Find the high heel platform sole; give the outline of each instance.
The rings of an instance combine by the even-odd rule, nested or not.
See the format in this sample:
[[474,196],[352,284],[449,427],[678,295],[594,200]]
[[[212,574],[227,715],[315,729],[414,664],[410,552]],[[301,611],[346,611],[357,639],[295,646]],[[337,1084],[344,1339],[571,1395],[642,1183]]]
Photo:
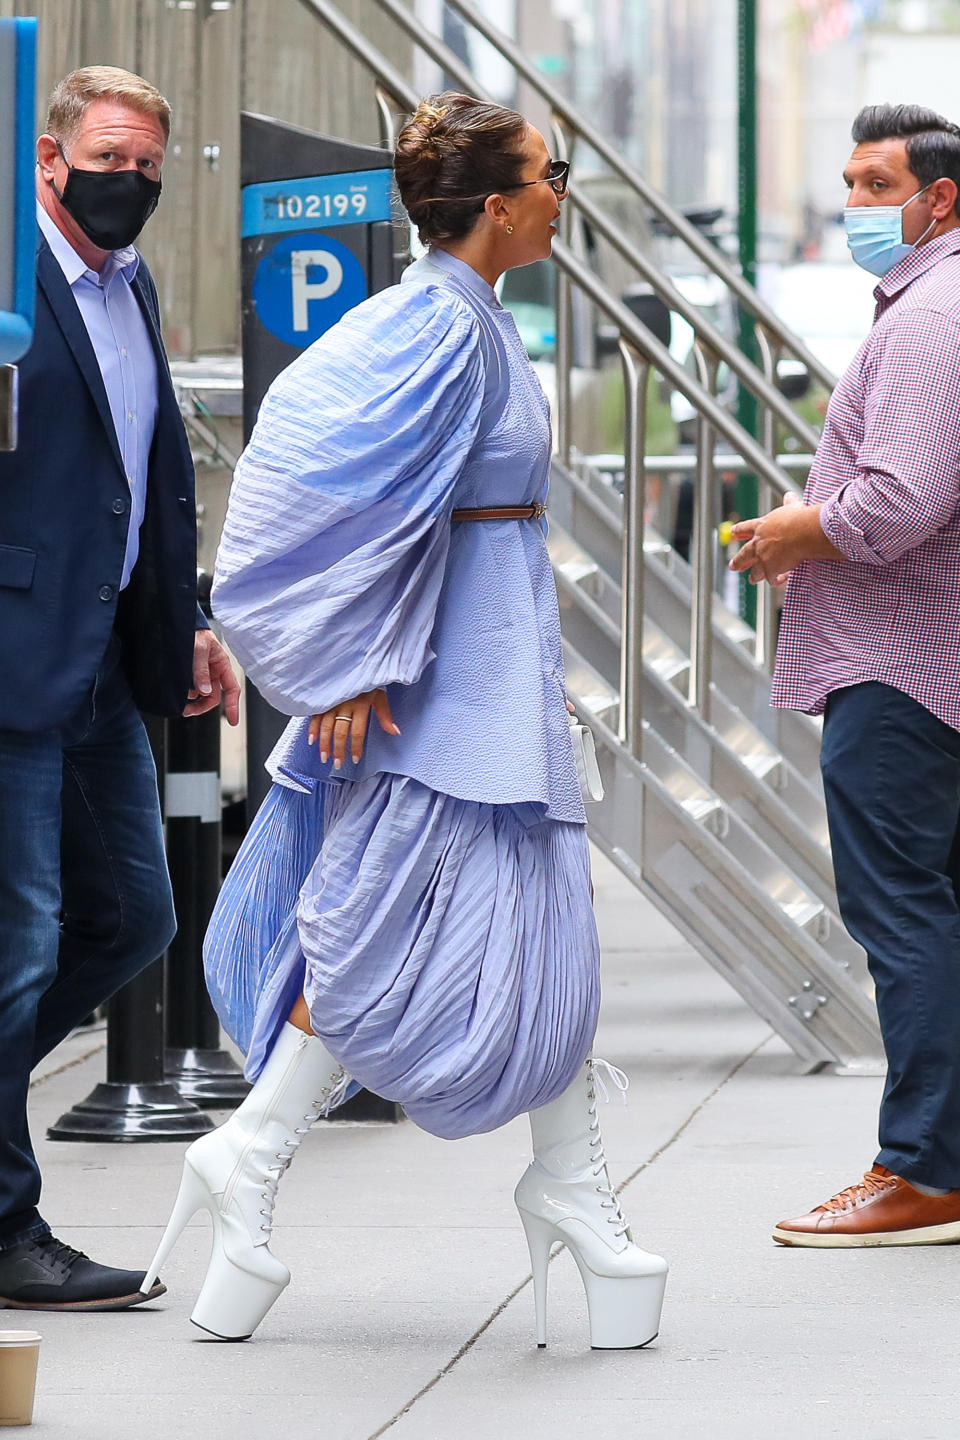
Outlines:
[[591,1349],[642,1349],[657,1338],[667,1273],[617,1278],[596,1275],[575,1252],[571,1251],[579,1269],[586,1293],[589,1321]]
[[641,1349],[657,1338],[667,1275],[665,1262],[649,1274],[617,1277],[601,1276],[592,1271],[565,1235],[541,1217],[519,1210],[530,1252],[534,1289],[538,1348],[546,1348],[546,1305],[548,1266],[552,1244],[559,1243],[569,1250],[578,1267],[586,1296],[592,1349]]
[[282,1281],[254,1275],[234,1263],[217,1245],[215,1221],[215,1241],[204,1282],[190,1318],[193,1325],[219,1340],[233,1342],[250,1338],[289,1282],[289,1275]]
[[149,1288],[190,1219],[201,1210],[209,1211],[213,1226],[212,1249],[205,1277],[191,1317],[192,1323],[213,1337],[225,1341],[242,1341],[250,1337],[290,1281],[289,1271],[263,1247],[251,1247],[253,1258],[276,1267],[276,1276],[256,1275],[231,1260],[224,1247],[224,1220],[206,1183],[186,1159],[176,1200],[166,1229],[143,1282],[143,1291]]

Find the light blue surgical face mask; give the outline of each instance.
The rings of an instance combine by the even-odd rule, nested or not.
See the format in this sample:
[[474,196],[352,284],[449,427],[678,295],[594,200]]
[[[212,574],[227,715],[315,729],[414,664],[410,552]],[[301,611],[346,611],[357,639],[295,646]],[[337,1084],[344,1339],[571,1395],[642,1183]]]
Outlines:
[[902,206],[848,206],[843,213],[848,247],[855,262],[873,275],[881,277],[915,249],[930,233],[937,223],[935,218],[915,244],[906,244],[903,239],[902,217],[904,209],[928,189],[929,185],[919,191]]

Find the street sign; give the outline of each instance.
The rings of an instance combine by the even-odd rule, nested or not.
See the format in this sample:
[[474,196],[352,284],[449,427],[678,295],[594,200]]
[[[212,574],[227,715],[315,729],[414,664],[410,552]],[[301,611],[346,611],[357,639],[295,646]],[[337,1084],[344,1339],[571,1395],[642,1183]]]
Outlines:
[[305,226],[321,226],[325,229],[361,221],[371,223],[390,220],[390,168],[368,171],[358,171],[246,185],[243,189],[241,231],[242,236],[301,230]]
[[260,259],[254,276],[252,298],[258,319],[275,336],[289,345],[303,348],[312,343],[368,295],[367,280],[360,260],[343,244],[323,233],[303,232],[282,237]]

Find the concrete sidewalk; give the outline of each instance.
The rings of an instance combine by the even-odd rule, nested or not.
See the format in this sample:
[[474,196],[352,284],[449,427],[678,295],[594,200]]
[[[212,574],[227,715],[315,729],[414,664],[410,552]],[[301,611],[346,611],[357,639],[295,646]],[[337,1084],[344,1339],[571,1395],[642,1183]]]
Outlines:
[[[604,950],[605,999],[597,1052],[626,1069],[632,1080],[629,1110],[616,1099],[600,1111],[613,1173],[638,1240],[672,1261],[661,1336],[643,1352],[591,1352],[576,1267],[562,1250],[550,1265],[549,1349],[535,1348],[529,1265],[511,1191],[528,1158],[529,1130],[523,1118],[495,1134],[452,1144],[402,1126],[317,1126],[281,1188],[274,1248],[294,1272],[294,1281],[251,1341],[237,1346],[205,1341],[187,1321],[208,1251],[206,1219],[194,1221],[163,1271],[169,1294],[153,1307],[106,1315],[3,1315],[2,1327],[34,1323],[43,1335],[35,1433],[51,1440],[212,1440],[273,1436],[287,1440],[580,1440],[580,1436],[643,1436],[647,1440],[863,1437],[870,1440],[946,1440],[960,1432],[960,1380],[957,1373],[960,1249],[948,1247],[851,1252],[784,1251],[770,1240],[770,1226],[856,1179],[873,1158],[879,1080],[800,1075],[793,1056],[607,863],[598,858],[595,879]],[[55,1145],[38,1139],[46,1183],[44,1211],[58,1235],[110,1263],[143,1267],[149,1259],[177,1189],[181,1145]],[[35,1136],[103,1076],[102,1037],[84,1036],[62,1046],[32,1093]]]

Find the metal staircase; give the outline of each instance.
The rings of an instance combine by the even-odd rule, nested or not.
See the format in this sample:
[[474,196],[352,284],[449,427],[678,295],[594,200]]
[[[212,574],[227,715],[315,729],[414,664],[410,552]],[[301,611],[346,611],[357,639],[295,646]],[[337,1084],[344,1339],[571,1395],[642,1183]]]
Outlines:
[[[806,716],[770,709],[769,696],[776,619],[767,587],[760,590],[756,631],[724,607],[714,588],[719,441],[726,449],[721,468],[747,468],[760,482],[761,506],[767,508],[794,486],[777,453],[783,434],[811,452],[817,437],[776,388],[777,364],[784,356],[801,362],[827,387],[834,380],[709,242],[644,181],[541,76],[513,43],[467,0],[446,0],[466,26],[485,38],[550,109],[555,153],[569,156],[578,143],[588,147],[752,317],[760,365],[755,365],[683,296],[592,198],[573,189],[564,211],[564,239],[556,241],[556,433],[550,508],[550,544],[560,601],[569,694],[596,738],[607,798],[589,811],[591,837],[811,1067],[831,1062],[853,1073],[882,1066],[882,1046],[863,953],[838,921],[818,763],[819,727]],[[645,427],[647,385],[652,370],[687,398],[696,415],[695,520],[689,565],[645,522],[647,466]],[[576,451],[572,397],[574,304],[591,309],[617,333],[625,391],[622,495]],[[577,225],[587,223],[664,303],[694,328],[694,376],[576,253]],[[333,0],[300,1],[372,73],[386,147],[418,98],[410,84],[340,10]],[[480,97],[484,89],[459,59],[398,0],[374,0],[451,82]],[[717,397],[721,362],[756,399],[761,422],[759,440],[744,431]]]

